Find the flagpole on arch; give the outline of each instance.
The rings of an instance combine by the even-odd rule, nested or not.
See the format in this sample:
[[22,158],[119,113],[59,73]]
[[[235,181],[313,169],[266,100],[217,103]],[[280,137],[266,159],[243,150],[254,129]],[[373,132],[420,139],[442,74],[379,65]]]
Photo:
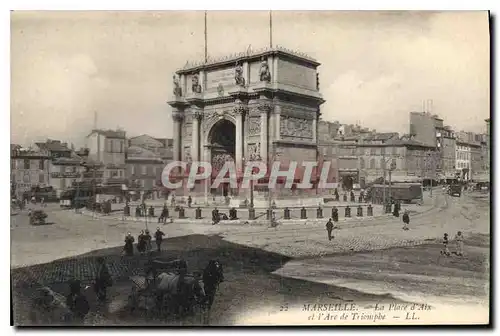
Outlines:
[[207,10],[205,10],[204,15],[204,51],[205,63],[209,62],[208,61],[208,57],[207,40]]
[[272,36],[272,10],[270,10],[269,13],[269,37],[270,47],[272,50],[273,45]]

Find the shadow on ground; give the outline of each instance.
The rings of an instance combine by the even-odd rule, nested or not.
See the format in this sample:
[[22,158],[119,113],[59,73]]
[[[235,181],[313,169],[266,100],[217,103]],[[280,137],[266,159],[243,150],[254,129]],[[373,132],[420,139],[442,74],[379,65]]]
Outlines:
[[[224,267],[226,281],[221,285],[211,312],[210,325],[230,325],[238,322],[240,315],[250,311],[258,311],[263,309],[278,310],[283,304],[292,305],[300,305],[305,302],[309,303],[322,302],[329,299],[337,302],[393,300],[389,295],[373,295],[354,290],[317,283],[278,276],[271,273],[282,267],[290,258],[274,253],[232,243],[224,240],[218,236],[192,235],[167,239],[161,247],[165,250],[155,256],[167,259],[186,259],[190,273],[203,269],[210,259],[218,259]],[[30,324],[27,320],[27,301],[37,286],[49,286],[56,291],[65,294],[67,290],[66,282],[74,277],[90,283],[96,271],[96,258],[103,255],[116,282],[110,291],[111,306],[123,304],[130,291],[132,284],[129,279],[131,275],[142,274],[146,258],[138,255],[131,257],[122,256],[122,247],[98,250],[75,257],[53,261],[49,263],[11,270],[13,288],[15,324],[20,325]],[[142,325],[148,323],[143,317],[125,316],[120,308],[116,308],[91,323],[98,325]],[[87,292],[94,314],[98,314],[94,294],[89,289]],[[150,323],[163,324],[167,321],[149,321]],[[197,324],[196,321],[187,324]]]

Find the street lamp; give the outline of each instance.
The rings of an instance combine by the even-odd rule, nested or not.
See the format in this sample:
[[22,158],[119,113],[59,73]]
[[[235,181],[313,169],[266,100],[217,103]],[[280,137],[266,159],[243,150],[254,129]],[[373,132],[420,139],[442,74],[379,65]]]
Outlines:
[[[252,177],[250,180],[250,208],[253,208],[254,206],[254,195],[253,191],[254,187],[254,182]],[[244,169],[245,173],[246,172],[246,168],[248,161],[244,157],[242,158]],[[260,155],[256,155],[258,156],[252,161],[260,161],[261,159]],[[252,172],[250,173],[253,173],[253,168],[252,166]]]
[[428,161],[426,165],[426,168],[430,166],[427,165],[431,164],[430,168],[431,168],[430,188],[430,197],[432,197],[433,193],[433,180],[435,176],[434,176],[436,173],[436,168],[435,159],[436,161],[435,153],[432,151],[428,151],[427,155],[428,157]]

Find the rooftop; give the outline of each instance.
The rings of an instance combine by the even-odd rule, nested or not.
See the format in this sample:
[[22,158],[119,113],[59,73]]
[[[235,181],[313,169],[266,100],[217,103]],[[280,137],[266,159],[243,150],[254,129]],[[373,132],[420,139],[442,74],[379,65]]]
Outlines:
[[106,137],[109,138],[125,139],[126,137],[126,132],[122,130],[107,130],[97,129],[93,129],[89,134],[88,136],[93,135],[91,134],[97,133]]
[[46,150],[52,152],[58,152],[63,151],[67,152],[72,150],[68,147],[67,143],[62,143],[61,141],[57,140],[50,140],[50,139],[45,142],[46,143],[38,142],[34,144],[41,150]]
[[257,58],[271,54],[278,54],[287,55],[287,56],[311,63],[316,66],[320,65],[317,60],[302,52],[285,48],[281,46],[277,46],[272,48],[268,47],[254,50],[250,47],[245,51],[220,57],[208,57],[207,61],[203,60],[191,62],[187,61],[185,65],[177,72],[178,74],[190,72],[198,70],[202,68],[215,66],[228,63],[233,64],[244,59],[253,58]]

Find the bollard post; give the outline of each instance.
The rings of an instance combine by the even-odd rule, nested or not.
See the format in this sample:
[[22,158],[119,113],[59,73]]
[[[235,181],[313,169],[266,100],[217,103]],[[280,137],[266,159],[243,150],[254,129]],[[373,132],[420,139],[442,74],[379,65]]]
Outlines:
[[318,207],[317,212],[317,218],[319,219],[323,218],[323,211],[321,207]]
[[343,201],[346,202],[347,202],[347,194],[344,193],[343,197]]
[[305,207],[302,207],[301,212],[301,219],[307,219],[307,213]]
[[266,216],[267,220],[271,220],[272,216],[272,211],[271,209],[267,209],[266,214]]
[[184,219],[185,217],[185,211],[183,207],[180,207],[179,210],[179,217],[180,219]]
[[351,217],[351,208],[348,206],[346,206],[345,211],[345,217],[347,218]]
[[290,218],[290,209],[287,207],[285,207],[284,212],[284,218],[285,220],[289,220]]
[[391,213],[392,205],[389,203],[388,202],[385,206],[385,212],[386,214],[390,214]]
[[249,220],[255,220],[255,210],[251,205],[248,211],[249,215]]
[[369,204],[367,208],[367,216],[373,216],[373,208],[371,204]]
[[357,210],[357,216],[359,217],[363,217],[363,209],[361,205],[358,205]]
[[200,207],[196,207],[198,208],[195,211],[195,217],[196,219],[200,219],[202,218],[201,213],[202,212]]

